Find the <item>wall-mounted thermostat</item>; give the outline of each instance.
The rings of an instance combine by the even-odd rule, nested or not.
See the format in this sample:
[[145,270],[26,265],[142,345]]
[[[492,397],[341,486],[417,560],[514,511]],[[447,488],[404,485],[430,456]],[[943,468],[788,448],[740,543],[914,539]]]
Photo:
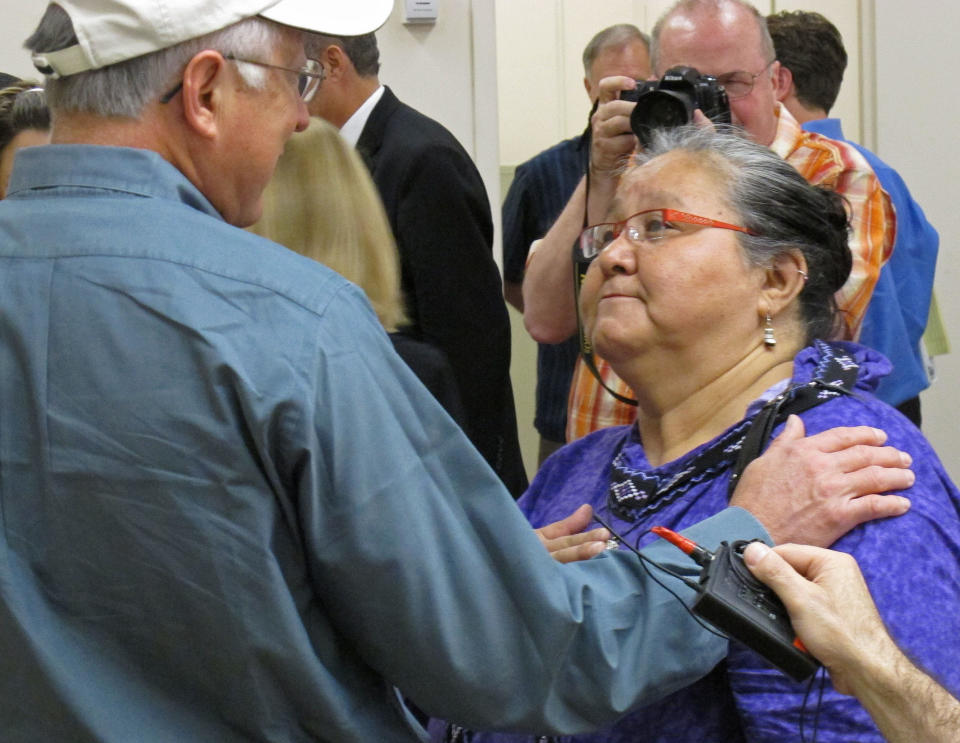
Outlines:
[[436,22],[438,15],[438,0],[405,0],[405,24],[432,24]]

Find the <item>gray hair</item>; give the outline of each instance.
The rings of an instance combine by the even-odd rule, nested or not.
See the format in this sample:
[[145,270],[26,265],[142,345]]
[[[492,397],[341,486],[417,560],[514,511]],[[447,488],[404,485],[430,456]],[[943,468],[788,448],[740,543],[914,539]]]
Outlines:
[[672,16],[679,13],[692,13],[700,11],[711,13],[718,13],[725,4],[733,4],[747,11],[753,18],[760,35],[761,53],[765,60],[773,60],[776,56],[774,44],[767,28],[765,17],[752,5],[742,0],[678,0],[657,21],[652,31],[650,48],[651,66],[656,73],[663,74],[659,70],[660,36],[665,25]]
[[800,251],[807,262],[807,279],[799,298],[808,340],[835,337],[841,327],[834,296],[848,278],[852,265],[852,257],[849,247],[849,219],[844,198],[832,190],[812,186],[788,163],[769,149],[753,142],[737,129],[725,126],[716,129],[688,126],[654,131],[652,144],[634,158],[639,165],[668,152],[680,151],[689,153],[718,175],[718,182],[726,185],[725,201],[739,216],[739,224],[755,234],[736,233],[748,263],[760,267],[770,266],[781,254]]
[[591,73],[592,64],[601,53],[609,49],[618,49],[632,42],[639,41],[649,50],[650,44],[650,37],[633,24],[622,23],[610,26],[598,32],[588,43],[584,49],[582,59],[585,74],[588,78]]
[[311,33],[307,33],[306,38],[307,57],[318,57],[324,49],[332,45],[340,47],[351,62],[360,77],[372,77],[378,75],[380,67],[378,46],[375,34],[371,33],[358,36],[346,36],[342,37]]
[[[157,100],[174,85],[191,58],[203,50],[213,49],[252,59],[264,56],[281,40],[282,27],[264,19],[251,17],[226,28],[165,49],[101,68],[56,79],[48,78],[45,86],[48,104],[52,110],[94,114],[105,117],[137,117],[149,102]],[[25,47],[34,53],[52,52],[75,45],[78,41],[71,21],[65,10],[51,3],[47,9],[36,30],[25,42]],[[237,62],[237,69],[245,85],[261,90],[267,83],[267,72],[263,67]]]

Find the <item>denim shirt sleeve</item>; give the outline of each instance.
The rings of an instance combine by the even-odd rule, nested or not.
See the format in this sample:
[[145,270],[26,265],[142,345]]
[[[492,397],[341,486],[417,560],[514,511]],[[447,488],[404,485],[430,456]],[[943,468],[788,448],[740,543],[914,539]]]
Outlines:
[[[434,415],[422,394],[379,353],[370,353],[364,338],[352,351],[322,357],[320,380],[335,380],[317,387],[318,417],[304,423],[317,431],[319,456],[312,456],[301,486],[300,501],[313,578],[323,590],[325,608],[361,657],[429,713],[480,728],[520,728],[571,732],[586,729],[637,704],[654,700],[708,672],[724,654],[727,643],[701,630],[678,602],[653,583],[631,555],[620,554],[573,565],[559,565],[549,557],[510,498],[445,416]],[[694,529],[707,543],[736,534],[764,537],[762,528],[744,511],[732,508]],[[658,558],[689,575],[697,568],[667,544],[651,549]],[[357,425],[355,412],[360,401],[374,426]]]

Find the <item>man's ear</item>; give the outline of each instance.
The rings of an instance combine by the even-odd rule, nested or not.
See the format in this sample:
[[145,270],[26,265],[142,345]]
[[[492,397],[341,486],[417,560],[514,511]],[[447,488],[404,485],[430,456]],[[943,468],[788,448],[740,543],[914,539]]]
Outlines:
[[343,49],[336,44],[331,44],[323,50],[319,60],[325,69],[325,83],[328,81],[335,84],[339,82],[345,75],[352,64]]
[[187,125],[202,137],[211,138],[217,136],[220,109],[224,101],[224,96],[230,84],[226,61],[220,53],[213,50],[204,50],[193,57],[188,63],[183,73],[182,104],[184,115]]
[[807,265],[801,250],[792,250],[780,254],[774,260],[771,265],[766,268],[760,295],[760,313],[776,316],[785,308],[803,291],[807,278]]
[[794,85],[791,70],[778,62],[774,62],[774,68],[773,79],[772,79],[776,100],[783,102],[788,97],[794,93]]

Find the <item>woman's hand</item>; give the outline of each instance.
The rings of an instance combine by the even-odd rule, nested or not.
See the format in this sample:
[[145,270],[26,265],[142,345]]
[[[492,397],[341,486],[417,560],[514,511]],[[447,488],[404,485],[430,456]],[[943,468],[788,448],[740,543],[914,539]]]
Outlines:
[[611,535],[607,529],[601,527],[587,532],[582,531],[593,522],[593,513],[590,505],[584,504],[566,518],[535,530],[536,534],[550,553],[557,561],[565,563],[588,559],[598,554],[604,550]]
[[857,525],[870,520],[901,515],[910,508],[909,499],[898,495],[880,495],[885,492],[905,490],[913,485],[915,477],[910,469],[911,459],[908,454],[886,445],[886,432],[867,426],[834,428],[806,438],[802,420],[796,416],[790,416],[783,430],[766,451],[746,468],[730,503],[748,510],[760,521],[777,544],[788,542],[827,547]]

